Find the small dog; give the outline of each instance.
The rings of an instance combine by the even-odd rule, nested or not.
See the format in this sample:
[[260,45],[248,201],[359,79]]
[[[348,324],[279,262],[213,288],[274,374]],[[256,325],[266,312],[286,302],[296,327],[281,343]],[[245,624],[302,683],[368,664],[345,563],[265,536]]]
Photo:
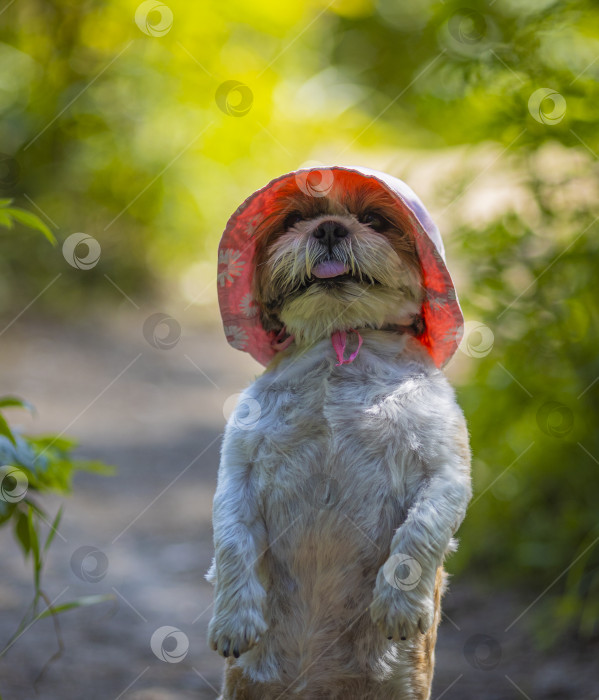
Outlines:
[[453,536],[463,519],[471,495],[469,442],[465,419],[440,368],[455,351],[464,324],[451,279],[444,264],[442,240],[420,201],[404,183],[374,170],[338,167],[302,170],[278,178],[247,200],[231,217],[219,249],[219,301],[229,342],[267,365],[266,371],[245,390],[226,426],[213,511],[215,557],[206,578],[215,585],[215,607],[208,634],[209,644],[227,659],[222,700],[273,700],[277,698],[426,700],[430,696],[440,601],[445,585],[444,556],[455,548]]

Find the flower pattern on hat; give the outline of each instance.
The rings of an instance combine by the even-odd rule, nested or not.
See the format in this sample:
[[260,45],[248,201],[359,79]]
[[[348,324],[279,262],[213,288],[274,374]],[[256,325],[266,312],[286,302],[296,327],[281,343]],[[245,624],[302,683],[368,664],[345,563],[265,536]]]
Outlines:
[[219,266],[224,265],[224,269],[220,269],[217,275],[217,279],[219,286],[230,285],[236,277],[240,277],[245,263],[241,258],[242,253],[239,250],[228,249],[219,251],[218,261]]

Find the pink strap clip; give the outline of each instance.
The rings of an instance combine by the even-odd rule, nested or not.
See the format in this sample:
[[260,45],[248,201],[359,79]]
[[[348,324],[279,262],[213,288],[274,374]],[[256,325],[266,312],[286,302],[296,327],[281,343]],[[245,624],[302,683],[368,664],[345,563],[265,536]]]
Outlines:
[[358,331],[354,329],[349,329],[349,331],[357,334],[358,338],[358,345],[355,351],[350,355],[348,359],[344,359],[344,355],[347,335],[345,331],[336,331],[331,335],[332,344],[338,359],[336,366],[352,363],[358,354],[362,344],[362,338]]
[[283,337],[287,334],[286,328],[282,328],[276,336],[271,343],[271,345],[275,351],[279,352],[285,350],[294,340],[294,336],[290,335],[286,338]]

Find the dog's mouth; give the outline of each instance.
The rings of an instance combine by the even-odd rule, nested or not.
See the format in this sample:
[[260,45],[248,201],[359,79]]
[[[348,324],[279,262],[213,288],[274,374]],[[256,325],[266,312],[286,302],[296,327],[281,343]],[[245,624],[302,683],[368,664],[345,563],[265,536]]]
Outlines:
[[351,270],[349,265],[341,261],[335,260],[324,260],[315,265],[312,269],[310,276],[302,286],[305,288],[314,284],[318,284],[323,287],[328,288],[339,286],[348,281],[372,285],[381,285],[380,281],[371,276],[357,270]]
[[321,279],[331,279],[340,277],[349,274],[349,267],[343,262],[336,260],[328,260],[318,263],[312,270],[312,276]]

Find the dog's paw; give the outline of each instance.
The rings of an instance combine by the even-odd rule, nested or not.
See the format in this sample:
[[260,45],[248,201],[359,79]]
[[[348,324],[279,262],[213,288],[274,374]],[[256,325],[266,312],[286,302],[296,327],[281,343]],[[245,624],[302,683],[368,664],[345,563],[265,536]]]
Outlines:
[[232,613],[216,613],[209,624],[208,633],[208,641],[211,648],[225,657],[232,655],[237,658],[256,644],[260,637],[268,628],[261,612],[255,608],[249,607],[243,607]]
[[409,639],[420,633],[424,634],[430,629],[434,619],[434,603],[433,592],[427,592],[421,584],[411,588],[407,586],[402,587],[386,577],[381,570],[377,577],[373,600],[370,606],[370,612],[372,621],[379,626],[383,634],[394,641],[401,641]]

